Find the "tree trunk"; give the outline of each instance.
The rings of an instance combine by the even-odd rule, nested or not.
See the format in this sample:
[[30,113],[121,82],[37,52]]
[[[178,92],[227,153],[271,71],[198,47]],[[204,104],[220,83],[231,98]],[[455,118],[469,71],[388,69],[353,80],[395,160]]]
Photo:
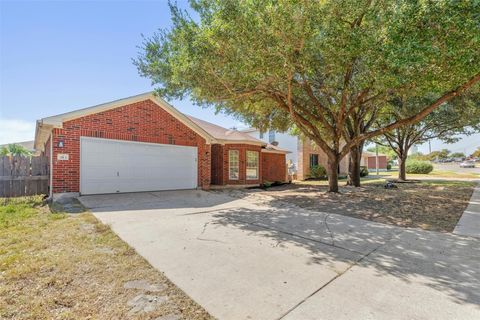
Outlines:
[[399,165],[399,169],[398,180],[403,181],[407,180],[406,179],[406,158],[407,158],[406,154],[402,154],[398,156]]
[[360,170],[361,158],[363,146],[363,144],[357,146],[355,146],[350,149],[349,156],[349,170],[348,174],[347,185],[356,186],[354,187],[359,187],[361,186],[360,175]]
[[328,156],[327,171],[329,187],[329,192],[337,192],[339,191],[338,186],[338,173],[339,159],[338,155],[334,156]]
[[398,179],[401,181],[406,181],[406,162],[408,157],[408,153],[410,146],[406,141],[403,146],[403,148],[401,148],[400,152],[397,153],[399,162],[399,172]]

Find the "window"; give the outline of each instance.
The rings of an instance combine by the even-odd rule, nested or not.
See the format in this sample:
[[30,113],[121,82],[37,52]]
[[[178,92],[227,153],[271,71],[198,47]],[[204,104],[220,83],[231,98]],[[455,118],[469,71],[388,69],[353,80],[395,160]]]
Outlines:
[[275,141],[275,131],[271,130],[269,132],[269,143],[273,143],[271,142]]
[[239,151],[237,150],[229,150],[229,179],[232,180],[238,180],[239,178]]
[[319,162],[318,161],[318,154],[310,154],[310,168],[315,167],[313,166],[318,166]]
[[258,179],[258,175],[259,153],[255,151],[247,151],[246,154],[247,158],[246,171],[246,179],[249,180],[254,180]]

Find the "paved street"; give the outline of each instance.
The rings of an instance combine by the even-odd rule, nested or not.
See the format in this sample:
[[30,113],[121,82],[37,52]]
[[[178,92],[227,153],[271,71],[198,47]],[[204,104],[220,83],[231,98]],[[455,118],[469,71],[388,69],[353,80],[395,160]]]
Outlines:
[[434,164],[434,169],[437,170],[446,171],[450,171],[462,173],[473,173],[480,174],[480,164],[477,163],[476,167],[474,168],[464,168],[460,167],[460,163],[437,163],[439,164]]

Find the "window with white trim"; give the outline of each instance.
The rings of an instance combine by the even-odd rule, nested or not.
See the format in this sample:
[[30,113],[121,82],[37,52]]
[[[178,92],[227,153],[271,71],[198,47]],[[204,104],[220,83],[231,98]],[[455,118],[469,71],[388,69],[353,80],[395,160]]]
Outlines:
[[259,175],[259,153],[255,151],[247,151],[246,154],[247,159],[246,164],[246,179],[249,180],[257,180]]
[[239,150],[229,150],[229,179],[232,180],[238,180],[239,178]]

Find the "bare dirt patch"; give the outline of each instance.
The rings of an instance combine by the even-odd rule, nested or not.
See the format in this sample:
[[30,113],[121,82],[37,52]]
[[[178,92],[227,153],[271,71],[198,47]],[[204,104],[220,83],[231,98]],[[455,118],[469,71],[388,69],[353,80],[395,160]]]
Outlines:
[[112,232],[109,227],[100,223],[89,213],[71,215],[63,214],[52,214],[46,206],[42,206],[38,203],[15,203],[0,206],[0,319],[7,319],[178,319],[212,319],[209,314],[173,284],[161,273],[156,270]]
[[342,186],[339,194],[327,193],[327,187],[324,183],[312,182],[305,182],[277,187],[273,187],[265,191],[256,189],[245,191],[233,191],[235,196],[249,197],[255,201],[264,202],[274,206],[284,206],[289,204],[311,210],[344,215],[404,227],[411,227],[444,232],[452,232],[467,205],[472,194],[475,183],[463,181],[421,181],[414,183],[395,184],[399,188],[391,189],[384,189],[384,181],[372,181],[359,188]]

